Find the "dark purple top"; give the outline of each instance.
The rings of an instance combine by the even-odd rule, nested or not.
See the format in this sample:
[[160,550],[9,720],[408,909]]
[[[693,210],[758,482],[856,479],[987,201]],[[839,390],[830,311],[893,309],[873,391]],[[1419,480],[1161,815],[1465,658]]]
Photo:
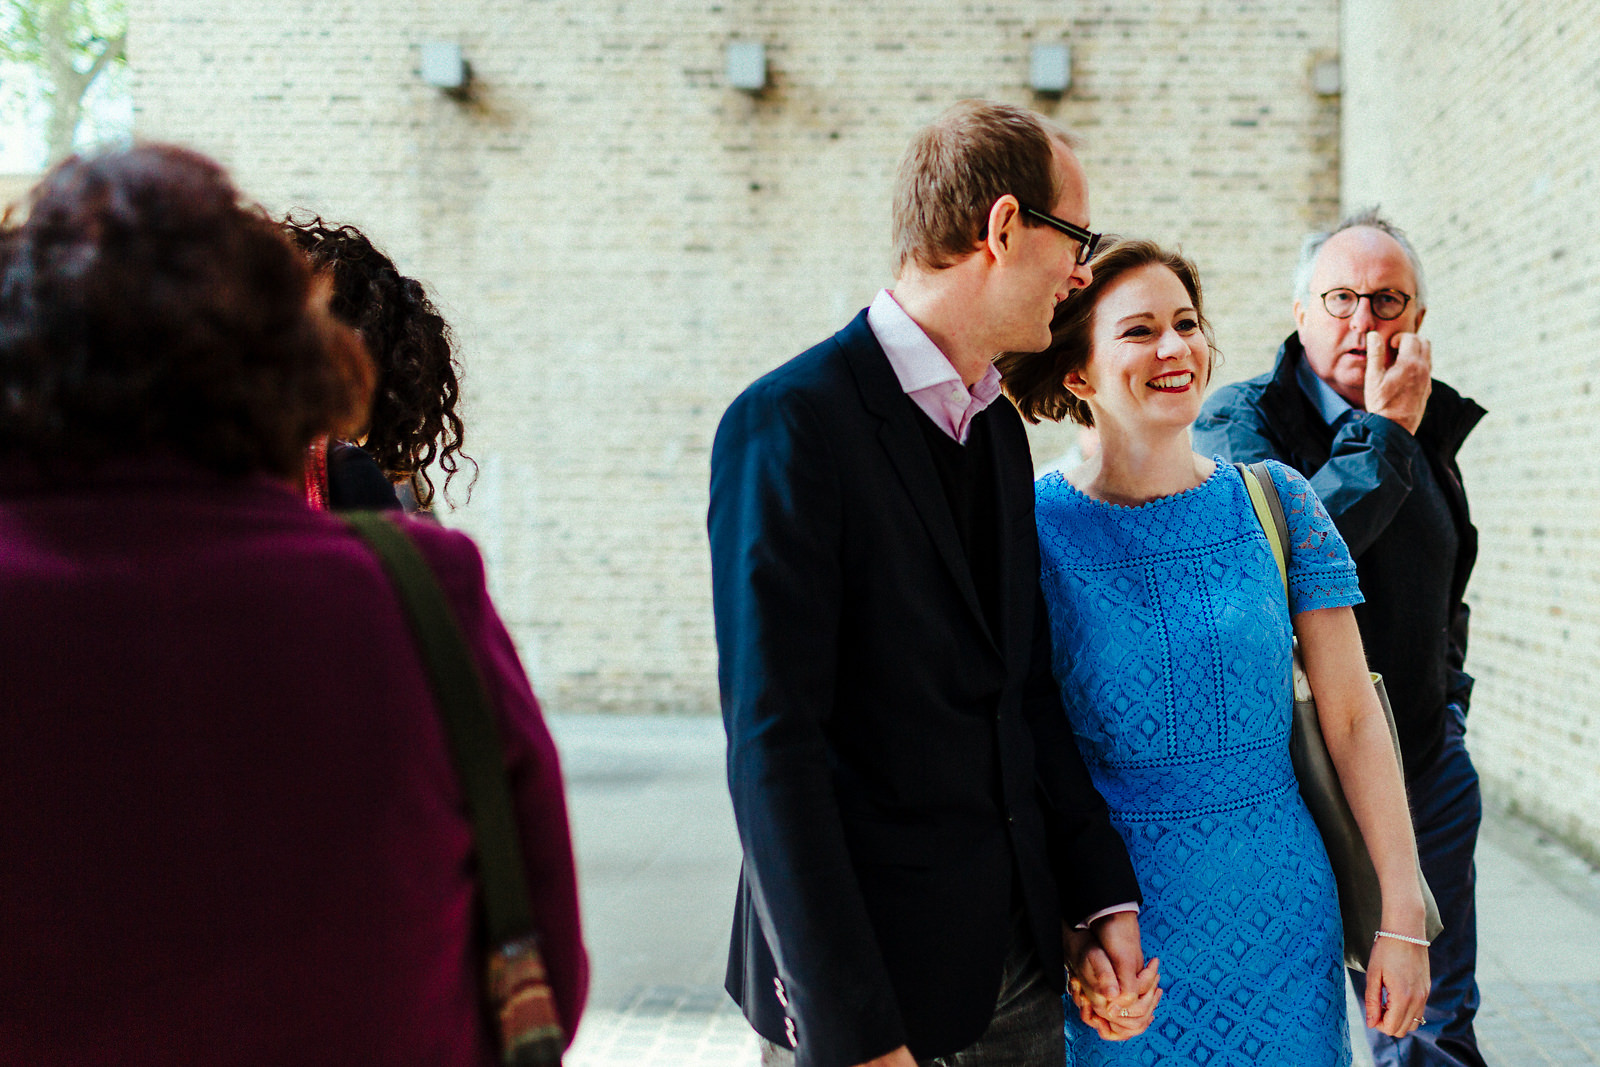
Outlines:
[[[394,593],[369,550],[332,517],[311,511],[293,491],[262,479],[225,480],[172,462],[133,463],[75,485],[0,484],[0,1063],[489,1065],[495,1057],[481,1001],[469,828],[433,701]],[[573,1034],[588,989],[574,868],[557,754],[507,632],[489,601],[481,558],[466,536],[426,523],[407,524],[445,589],[499,709],[537,923],[566,1033]]]

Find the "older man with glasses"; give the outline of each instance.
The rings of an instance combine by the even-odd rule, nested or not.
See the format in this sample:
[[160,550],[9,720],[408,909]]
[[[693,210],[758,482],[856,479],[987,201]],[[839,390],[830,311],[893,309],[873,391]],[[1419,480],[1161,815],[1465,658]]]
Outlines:
[[[1195,447],[1243,463],[1274,457],[1306,474],[1355,557],[1365,603],[1355,609],[1371,668],[1383,674],[1395,712],[1421,864],[1439,904],[1445,930],[1430,947],[1432,988],[1421,1028],[1400,1039],[1367,1031],[1379,1067],[1445,1065],[1482,1066],[1472,1023],[1478,1006],[1473,857],[1481,814],[1478,778],[1463,742],[1472,678],[1464,672],[1468,611],[1463,596],[1478,546],[1455,456],[1485,410],[1431,377],[1431,345],[1418,333],[1427,308],[1421,263],[1403,233],[1372,209],[1306,239],[1295,281],[1295,330],[1281,346],[1273,372],[1221,388],[1207,402],[1195,426]],[[1363,974],[1351,973],[1358,994],[1366,992]]]

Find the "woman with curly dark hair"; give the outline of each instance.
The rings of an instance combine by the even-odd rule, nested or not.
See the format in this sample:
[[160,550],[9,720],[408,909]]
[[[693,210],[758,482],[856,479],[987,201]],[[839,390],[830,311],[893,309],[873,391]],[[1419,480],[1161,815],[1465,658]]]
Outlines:
[[[309,443],[363,423],[373,374],[357,335],[327,312],[326,290],[271,219],[243,202],[220,166],[184,148],[150,145],[62,163],[37,187],[25,222],[0,226],[0,812],[0,901],[0,1062],[194,1065],[316,1063],[471,1065],[493,1062],[496,1043],[482,1005],[482,957],[470,826],[416,642],[379,560],[343,522],[307,507],[298,490]],[[573,1034],[588,984],[557,754],[508,635],[489,601],[481,559],[465,535],[397,517],[438,578],[492,703],[504,751],[529,894],[560,1022]]]
[[[360,445],[389,480],[412,494],[422,508],[433,503],[433,484],[427,468],[436,462],[445,473],[446,491],[462,460],[472,461],[462,452],[463,424],[456,411],[460,388],[449,327],[438,313],[420,282],[407,276],[355,226],[327,224],[320,216],[301,223],[291,215],[283,220],[283,228],[318,273],[331,278],[333,290],[330,307],[335,316],[358,331],[376,364],[378,379],[370,418]],[[341,481],[354,486],[359,476],[353,468],[341,479],[340,463],[352,464],[336,441],[329,446],[331,507],[342,508]]]

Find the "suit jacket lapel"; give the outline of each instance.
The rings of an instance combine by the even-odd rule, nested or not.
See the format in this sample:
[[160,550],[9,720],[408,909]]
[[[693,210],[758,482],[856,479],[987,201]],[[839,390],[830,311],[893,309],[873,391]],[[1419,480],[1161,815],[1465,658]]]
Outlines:
[[918,417],[867,322],[865,310],[835,336],[851,368],[866,408],[882,420],[878,437],[906,489],[932,541],[982,630],[991,637],[969,566],[963,550],[946,495],[915,419]]

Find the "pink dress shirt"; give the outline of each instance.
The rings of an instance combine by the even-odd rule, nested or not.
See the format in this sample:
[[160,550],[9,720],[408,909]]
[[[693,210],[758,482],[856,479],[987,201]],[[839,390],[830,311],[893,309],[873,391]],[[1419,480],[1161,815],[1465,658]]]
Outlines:
[[940,428],[959,443],[965,444],[972,419],[999,397],[1001,376],[992,364],[987,366],[983,377],[969,390],[949,360],[920,327],[899,305],[888,289],[880,291],[868,310],[868,325],[885,352],[903,390]]

